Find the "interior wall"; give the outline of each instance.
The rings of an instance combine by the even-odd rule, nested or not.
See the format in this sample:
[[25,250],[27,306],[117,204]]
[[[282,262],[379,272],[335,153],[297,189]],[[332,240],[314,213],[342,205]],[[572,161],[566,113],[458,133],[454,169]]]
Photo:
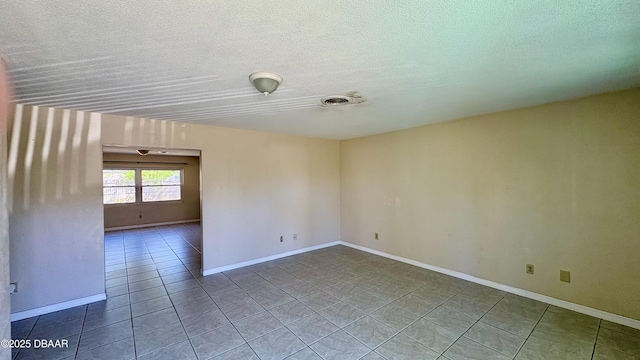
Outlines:
[[[104,293],[104,257],[102,187],[102,145],[135,146],[201,150],[202,213],[203,235],[203,266],[205,270],[339,240],[340,203],[339,142],[286,135],[69,111],[18,105],[10,134],[9,177],[10,210],[11,262],[12,281],[19,281],[20,292],[12,297],[12,312],[18,312],[94,295]],[[291,240],[294,233],[299,235],[297,241]]]
[[9,127],[9,217],[11,281],[18,281],[19,292],[11,296],[11,309],[14,313],[105,293],[104,271],[104,240],[102,204],[102,146],[100,142],[100,115],[18,105],[15,109],[15,116]]
[[[4,284],[0,288],[0,339],[11,339],[10,312],[10,295],[8,291],[8,285],[10,281],[9,270],[9,247],[8,214],[9,210],[7,200],[7,134],[6,136],[7,125],[9,90],[8,80],[5,71],[4,62],[0,56],[0,284]],[[5,360],[11,359],[11,348],[0,347],[0,359]]]
[[120,169],[131,169],[135,168],[148,169],[164,169],[183,170],[182,200],[178,201],[144,203],[134,204],[122,204],[104,205],[104,223],[105,229],[129,226],[135,226],[177,221],[200,220],[200,175],[199,158],[191,156],[148,155],[144,157],[134,154],[119,154],[103,153],[104,168]]
[[[202,217],[203,237],[203,269],[205,270],[339,240],[340,203],[339,142],[287,135],[118,116],[102,115],[102,144],[142,147],[189,149],[201,150]],[[298,235],[297,241],[292,240],[293,233]],[[283,242],[278,241],[280,236],[284,238]]]
[[[11,266],[12,280],[20,283],[20,292],[12,297],[12,312],[18,312],[94,295],[104,293],[104,257],[102,187],[102,145],[135,146],[201,150],[202,213],[203,235],[203,266],[205,270],[339,240],[340,203],[339,142],[286,135],[69,111],[18,105],[11,132],[9,162],[10,206]],[[291,240],[294,233],[299,235],[297,241]]]
[[[341,232],[342,240],[411,259],[635,319],[640,319],[640,282],[637,277],[640,272],[640,135],[640,88],[587,98],[487,115],[341,142]],[[560,269],[571,271],[571,283],[559,282]],[[526,275],[524,266],[529,263],[535,265],[535,275]],[[380,240],[374,240],[374,232],[379,232]]]

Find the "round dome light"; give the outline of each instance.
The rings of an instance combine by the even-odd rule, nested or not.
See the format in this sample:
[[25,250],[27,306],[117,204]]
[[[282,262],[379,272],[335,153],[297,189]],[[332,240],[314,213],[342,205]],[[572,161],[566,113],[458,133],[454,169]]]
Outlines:
[[262,93],[266,96],[269,94],[274,92],[282,82],[283,78],[275,73],[265,72],[255,72],[250,75],[249,79],[256,89]]

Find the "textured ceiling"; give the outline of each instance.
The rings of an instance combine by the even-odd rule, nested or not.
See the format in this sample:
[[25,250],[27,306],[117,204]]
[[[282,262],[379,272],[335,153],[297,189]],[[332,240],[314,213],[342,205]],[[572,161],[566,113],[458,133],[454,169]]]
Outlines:
[[[178,121],[342,139],[401,129],[473,115],[579,97],[609,91],[640,86],[640,0],[490,1],[449,0],[343,1],[241,0],[229,1],[138,0],[125,2],[92,0],[4,0],[0,2],[0,50],[8,60],[18,103]],[[263,70],[276,72],[285,78],[279,90],[266,98],[255,90],[248,80],[249,73]],[[322,96],[357,92],[368,100],[364,103],[340,107],[324,107],[319,103]]]

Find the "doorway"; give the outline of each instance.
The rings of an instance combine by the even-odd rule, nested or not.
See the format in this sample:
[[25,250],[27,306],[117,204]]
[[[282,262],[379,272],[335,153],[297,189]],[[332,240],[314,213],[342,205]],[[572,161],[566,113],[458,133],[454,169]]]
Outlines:
[[200,151],[183,149],[137,148],[113,146],[103,146],[103,193],[105,238],[105,284],[107,296],[103,311],[113,311],[121,306],[156,299],[155,303],[164,303],[161,298],[167,295],[166,286],[190,280],[201,275],[202,261],[201,188]]

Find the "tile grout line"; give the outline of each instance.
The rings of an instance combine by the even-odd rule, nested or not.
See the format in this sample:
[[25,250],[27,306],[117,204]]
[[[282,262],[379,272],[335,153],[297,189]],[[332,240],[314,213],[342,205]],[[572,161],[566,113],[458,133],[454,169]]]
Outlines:
[[[388,339],[383,342],[374,349],[369,352],[374,352],[379,355],[381,355],[374,350],[382,346],[396,336],[400,334],[409,327],[423,318],[428,314],[433,311],[440,307],[444,303],[440,304],[430,311],[423,315],[418,317],[418,319],[414,320],[404,327],[402,329],[398,330],[390,326],[381,320],[380,320],[375,317],[371,318],[381,323],[386,326],[395,331],[395,333]],[[369,316],[375,312],[389,305],[391,305],[395,302],[413,293],[410,292],[392,300],[379,308],[375,309],[371,312],[367,313],[363,317],[348,324],[345,327],[350,325],[363,318]],[[400,308],[415,315],[419,315],[408,310]],[[463,291],[466,287],[456,293],[456,295]],[[343,327],[338,329],[346,332]],[[421,343],[414,339],[409,337],[411,339],[421,344]],[[423,300],[428,301],[425,299],[423,299],[418,296],[415,296]],[[385,301],[389,301],[382,298],[379,298]],[[375,293],[371,295],[376,296]],[[430,350],[434,350],[428,347]],[[422,288],[423,286],[418,287]],[[318,315],[322,316],[321,314]],[[368,347],[367,345],[364,346]]]
[[[430,311],[426,314],[410,324],[401,330],[400,332],[404,331],[406,329],[413,324],[427,316],[427,315],[440,308],[447,302],[468,288],[471,285],[467,285],[467,286],[457,292],[446,300],[441,303],[435,308]],[[464,332],[455,340],[455,341],[439,354],[440,355],[444,354],[451,346],[463,336]],[[423,286],[427,286],[429,285],[425,285]],[[433,323],[437,325],[439,324]],[[428,321],[430,320],[425,320]],[[438,351],[433,351],[436,352]]]
[[[482,318],[497,306],[499,302],[503,300],[508,294],[508,292],[502,296],[500,300],[493,305],[490,309],[483,314],[484,315],[477,320],[472,326],[472,327],[476,324],[481,322]],[[499,351],[481,343],[469,337],[464,337],[475,342],[482,346],[486,347],[497,352],[501,354],[509,357],[510,356]],[[482,323],[484,324],[498,330],[503,331],[511,335],[518,336],[516,337],[523,338],[518,335],[512,333],[508,331],[487,323]],[[518,348],[515,355],[510,358],[515,358],[520,349],[526,341],[526,337],[525,340]],[[461,336],[463,336],[472,328],[470,328]],[[497,311],[501,311],[500,309],[494,309]],[[545,310],[546,312],[546,307]]]
[[[425,314],[417,319],[411,322],[407,325],[399,330],[393,328],[381,320],[374,317],[371,317],[375,320],[380,322],[390,328],[396,331],[391,337],[383,342],[371,351],[381,356],[383,355],[378,354],[375,350],[381,347],[385,344],[390,341],[405,330],[425,317],[430,313],[441,307],[445,303],[443,302],[430,311]],[[412,293],[408,293],[392,301],[377,309],[370,313],[371,314],[379,310],[408,295]],[[409,336],[405,335],[410,339],[417,342],[418,344],[422,345],[436,353],[438,352],[436,351]],[[456,295],[463,291],[467,288],[465,288],[456,293]],[[415,296],[421,299],[427,301],[426,299],[423,299],[418,296]],[[410,312],[412,311],[406,310],[404,310]],[[422,288],[423,286],[419,287]]]
[[[87,304],[85,308],[85,312],[82,325],[81,327],[80,334],[76,348],[74,359],[76,359],[80,353],[79,351],[80,349],[80,344],[83,338],[84,334],[84,330],[86,323],[87,318],[89,314],[88,315],[89,309],[89,304]],[[123,239],[121,235],[121,239],[119,240],[122,244],[123,250],[123,256],[125,256],[124,245]],[[126,259],[125,262],[125,273],[124,277],[126,278]],[[105,272],[105,284],[107,280],[106,277],[106,270]],[[127,290],[128,288],[128,278],[127,280]],[[95,328],[97,329],[93,329],[91,330],[96,330],[100,328]],[[106,285],[105,287],[105,294],[106,292]],[[106,301],[108,299],[105,299],[105,303]],[[106,254],[106,250],[105,248],[105,252]],[[105,263],[105,267],[106,269],[106,265]]]
[[596,335],[593,347],[591,359],[595,356],[596,347],[597,345],[597,341],[601,327],[602,321],[602,319],[599,319],[598,326],[598,328],[596,332]]
[[[261,337],[280,329],[285,328],[293,334],[297,339],[301,341],[301,343],[306,346],[295,352],[305,350],[303,349],[308,348],[312,351],[319,356],[320,356],[316,351],[311,348],[311,346],[312,345],[338,332],[339,331],[344,331],[344,327],[340,327],[333,323],[329,320],[327,319],[318,312],[312,308],[308,308],[315,314],[310,314],[290,323],[292,324],[305,318],[315,315],[317,315],[325,319],[331,323],[335,326],[337,326],[337,329],[317,340],[313,342],[313,344],[309,345],[308,345],[294,332],[289,328],[287,324],[282,323],[283,327],[276,329],[270,331],[258,337],[257,338]],[[293,296],[293,295],[287,293],[280,287],[272,283],[266,278],[257,272],[252,272],[252,273],[260,277],[265,281],[276,287],[279,290],[290,296],[296,301],[300,302],[298,298]],[[223,275],[224,275],[250,297],[255,301],[257,302],[253,296],[252,295],[248,293],[234,281],[226,276],[223,271]],[[290,275],[295,277],[303,282],[311,284],[299,278],[285,270],[278,267],[278,269],[279,269]],[[245,341],[254,352],[255,354],[255,350],[248,341],[247,342],[245,338]],[[263,307],[266,312],[273,316],[269,310],[269,309]],[[326,291],[325,291],[320,288],[317,288],[324,293],[326,293]],[[373,352],[373,350],[371,350],[364,355],[365,356],[371,352]],[[271,308],[273,308],[287,303],[282,303],[284,304],[277,305]],[[247,318],[252,316],[254,315],[250,315],[246,317],[244,318]],[[349,323],[349,324],[345,325],[345,327],[349,325],[354,322]],[[335,304],[334,304],[324,308],[326,308],[335,305]],[[343,301],[345,301],[344,300],[337,302],[339,303]],[[305,267],[307,265],[301,264]],[[360,342],[357,338],[356,341]],[[279,322],[280,322],[280,320],[276,318]],[[244,340],[244,336],[241,335]],[[368,348],[367,346],[363,344],[364,346]],[[306,305],[302,303],[305,307]],[[358,319],[354,321],[355,323]],[[287,286],[282,286],[285,287]],[[241,320],[243,319],[238,319]]]
[[[519,351],[526,341],[526,339],[519,336],[503,329],[501,329],[491,324],[481,322],[485,325],[498,330],[503,331],[511,335],[513,335],[523,339],[525,339],[525,341],[518,347],[518,351]],[[515,358],[515,355],[512,357],[509,355],[503,353],[484,344],[483,344],[476,340],[465,336],[466,338],[479,344],[483,346],[493,350],[503,355],[508,357]],[[476,322],[480,324],[482,318],[481,318]],[[516,354],[517,356],[517,351]]]
[[[199,285],[207,295],[211,299],[218,309],[227,320],[237,333],[241,336],[244,341],[256,355],[259,357],[255,351],[238,330],[235,325],[229,318],[225,313],[220,306],[207,291],[203,287],[201,282],[196,279]],[[238,284],[222,272],[220,274],[244,291]],[[222,353],[214,356],[218,356],[225,353],[233,350],[245,344],[242,344],[229,349]],[[237,320],[240,320],[253,315],[250,315],[245,317]],[[212,330],[208,332],[210,332],[220,328],[220,327]],[[189,338],[189,339],[191,343],[191,338]],[[195,356],[198,356],[197,352]],[[196,336],[203,335],[200,334]],[[221,292],[224,293],[225,291]],[[201,278],[204,279],[204,277]],[[195,347],[194,350],[195,353]],[[227,325],[222,325],[225,326]]]
[[[445,303],[443,302],[425,314],[419,317],[415,320],[411,322],[399,330],[397,330],[376,317],[371,318],[394,330],[395,332],[390,338],[384,341],[371,351],[383,357],[385,357],[376,352],[375,350],[381,347],[385,344],[408,328],[422,319],[430,313]],[[379,308],[375,309],[365,316],[369,316],[375,312],[387,306],[391,305],[395,302],[411,294],[415,291],[428,285],[423,284],[417,288],[412,291],[392,300]],[[431,350],[437,353],[437,352],[425,345],[414,339],[409,336],[404,335]],[[429,301],[426,299],[424,299],[419,296],[415,295],[414,296],[424,301]],[[459,291],[454,295],[452,297],[460,293],[466,289],[466,287]],[[412,313],[412,312],[401,307],[400,308],[408,312]],[[388,301],[386,299],[380,298],[384,301]],[[375,293],[371,295],[376,296]],[[419,315],[414,313],[413,313],[415,315]],[[384,269],[379,270],[383,271]]]
[[[314,350],[310,348],[310,346],[305,343],[300,337],[288,328],[287,324],[282,323],[279,319],[275,319],[282,324],[284,328],[285,328],[295,336],[301,343],[305,345],[306,346],[301,349],[297,351],[296,352],[296,353],[303,350],[305,348],[309,348],[313,351]],[[294,299],[294,300],[299,302],[298,298],[296,297],[291,296],[293,295],[287,293],[279,287],[273,284],[261,275],[255,272],[252,272],[256,275],[260,277],[277,288],[278,289]],[[241,287],[232,279],[222,272],[222,274],[226,277],[231,281],[250,297],[255,301],[257,302],[258,301],[254,298]],[[245,340],[246,344],[250,347],[255,354],[260,358],[256,351],[246,339]],[[260,337],[264,336],[277,330],[282,329],[280,328],[273,330],[251,340],[254,340]],[[264,311],[265,311],[275,318],[275,316],[266,308],[265,307],[258,303],[259,305],[263,307]],[[283,305],[287,303],[286,301],[285,303],[272,307],[272,309],[281,305]],[[295,277],[295,275],[291,274],[289,274],[286,270],[282,270],[286,273]],[[313,310],[314,309],[308,308],[311,310],[316,314],[318,313]],[[305,318],[313,315],[308,315],[304,317],[302,318]],[[250,315],[246,317],[244,318],[247,318],[254,315]],[[338,331],[337,329],[336,331],[332,333],[332,334]],[[290,356],[294,354],[291,354],[287,356]],[[240,334],[243,338],[245,337]],[[232,325],[234,324],[230,321]],[[238,333],[240,333],[239,330]],[[243,319],[238,319],[241,320]],[[234,327],[235,329],[235,324]],[[237,332],[237,327],[236,330]],[[329,336],[331,335],[326,335]]]
[[522,350],[522,349],[531,336],[542,319],[547,312],[550,305],[548,303],[545,309],[527,337],[520,348],[514,357],[514,358],[518,356]]
[[[311,316],[315,314],[328,321],[332,324],[337,327],[337,329],[322,337],[313,342],[312,344],[308,345],[294,332],[286,325],[284,326],[292,333],[308,348],[319,357],[322,358],[322,356],[315,351],[311,346],[327,338],[340,331],[344,332],[353,338],[364,346],[369,350],[367,353],[360,357],[361,358],[375,351],[370,348],[345,330],[343,329],[346,327],[365,317],[370,315],[370,313],[366,313],[362,318],[357,319],[342,327],[332,322],[317,311],[307,306],[314,314],[307,315],[302,318],[292,322],[289,325]],[[321,309],[322,310],[335,305],[342,302],[346,302],[346,299],[338,302],[338,303],[330,305]],[[298,298],[293,296],[289,294],[291,296],[297,301],[306,306],[304,303],[300,302]],[[330,295],[332,295],[325,291],[321,288],[317,288],[321,291]],[[284,271],[295,277],[295,275],[291,274],[285,270]],[[301,279],[300,280],[306,283],[308,283]],[[279,289],[283,292],[285,290]],[[299,350],[301,352],[304,348]]]
[[[294,263],[287,262],[285,265],[286,269],[281,267],[278,264],[274,263],[274,267],[270,267],[260,268],[260,271],[256,272],[256,269],[251,271],[252,276],[256,274],[258,278],[275,287],[273,290],[274,292],[278,290],[292,297],[292,299],[299,302],[299,298],[292,295],[283,290],[285,288],[292,285],[284,285],[285,283],[283,279],[277,278],[276,274],[268,272],[268,270],[280,270],[284,273],[292,276],[303,282],[313,286],[313,282],[306,281],[304,277],[299,278],[295,275],[297,272],[291,270],[295,270]],[[375,309],[371,311],[364,312],[363,316],[355,320],[350,322],[342,327],[338,325],[336,330],[321,338],[308,345],[297,335],[289,328],[293,322],[287,326],[282,322],[283,327],[278,327],[278,329],[272,330],[260,336],[264,336],[280,329],[286,329],[295,335],[297,339],[302,342],[303,347],[295,352],[298,352],[310,347],[314,344],[328,337],[333,335],[337,332],[342,331],[346,332],[345,328],[358,321],[374,313],[380,309],[406,297],[411,294],[418,289],[423,287],[426,285],[422,285],[416,289],[412,289],[411,292],[405,294],[399,297],[394,297],[391,301],[387,295],[384,300],[389,302],[385,303],[382,307]],[[239,332],[237,327],[221,309],[218,304],[213,298],[216,294],[220,294],[224,293],[228,291],[233,291],[230,289],[224,290],[220,292],[215,291],[209,292],[204,288],[205,283],[201,281],[205,277],[196,277],[192,271],[187,268],[190,275],[189,279],[179,281],[187,281],[196,280],[198,285],[197,289],[202,289],[218,308],[218,309],[232,326],[236,332],[240,334],[242,339],[244,340],[243,344],[249,344],[246,338]],[[496,307],[498,303],[504,299],[507,294],[505,294],[488,310],[479,318],[468,328],[459,336],[457,337],[455,341],[440,354],[444,358],[449,359],[442,354],[447,351],[458,341],[463,337],[469,340],[482,346],[492,350],[497,351],[477,341],[470,338],[466,337],[466,334],[469,333],[470,329],[483,319],[486,314],[491,311]],[[462,293],[466,290],[469,289],[469,285],[466,286],[445,301],[441,303],[431,310],[417,319],[411,322],[400,330],[395,332],[392,336],[380,345],[376,347],[376,349],[383,345],[391,339],[395,337],[417,322],[426,317],[430,313],[440,308],[456,296]],[[264,311],[272,316],[270,309],[275,308],[273,306],[268,309],[266,308],[256,300],[255,294],[256,294],[262,291],[272,291],[270,290],[261,290],[257,292],[251,291],[253,292],[249,293],[242,287],[241,287],[225,273],[221,273],[224,275],[224,279],[228,280],[232,283],[247,296],[247,298],[251,299],[259,303],[261,310],[261,312]],[[526,337],[516,353],[515,353],[514,357],[517,357],[521,353],[522,349],[526,343],[531,337],[533,333],[537,328],[548,311],[550,305],[546,304],[546,306],[539,317],[532,329]],[[155,229],[156,233],[162,238],[164,245],[168,246],[172,252],[180,261],[186,267],[185,263],[186,255],[184,258],[180,256],[176,253],[176,248],[174,249],[170,243],[166,240],[164,236],[170,235],[168,233],[163,235],[161,232]],[[331,283],[331,279],[327,278],[322,280],[322,284],[326,287],[319,288],[320,291],[332,295],[334,294],[327,291],[326,290],[334,286],[337,286],[341,284],[335,284],[327,286],[325,285]],[[592,351],[592,358],[595,353],[595,349],[597,345],[597,338],[602,327],[602,319],[599,319],[598,329],[596,333],[596,340],[594,343],[594,347]],[[140,238],[143,240],[149,255],[153,253],[148,249],[154,248],[153,243],[158,240],[149,240],[149,243],[145,242],[144,237]],[[315,271],[322,271],[322,268],[318,262],[318,266],[308,266],[301,261],[296,263],[304,266],[309,269]],[[359,263],[350,263],[346,266],[335,271],[341,271],[350,269],[353,266],[357,266]],[[325,309],[341,303],[346,303],[348,298],[344,299],[338,296],[339,302],[322,308]],[[163,279],[156,267],[156,270],[166,292],[168,294],[166,286],[171,284],[165,284]],[[518,336],[518,335],[490,324],[486,324],[489,326],[506,332],[507,333]],[[318,311],[311,309],[312,313],[322,317],[332,323],[333,323],[324,316]],[[256,315],[259,313],[253,313],[236,320],[236,322]],[[243,345],[239,345],[226,350],[222,353],[215,356],[217,356],[236,349]],[[164,256],[161,252],[164,250],[159,247],[154,250],[160,254],[159,258]],[[187,333],[182,320],[178,315],[178,319],[181,323],[182,329]],[[398,274],[403,277],[409,276],[412,274],[409,272]],[[38,318],[30,330],[29,334],[32,332],[40,318]],[[364,356],[371,353],[378,354],[374,349],[370,349]],[[169,297],[172,304],[174,310],[177,314],[176,306],[173,300]],[[195,353],[195,348],[191,342],[191,338],[187,337],[190,342],[192,351]],[[271,279],[283,286],[277,286],[268,279]],[[85,309],[85,321],[88,314],[88,306]],[[248,346],[257,356],[257,354],[251,345]],[[389,280],[393,280],[393,277],[389,277],[384,279],[385,281]],[[314,349],[309,349],[314,353],[320,356]],[[130,301],[129,303],[130,311],[132,311],[132,305]],[[79,349],[80,339],[77,346],[76,353]],[[156,265],[155,261],[151,255],[151,260],[153,261],[154,265]],[[189,243],[181,236],[180,236],[181,240]],[[85,325],[83,321],[83,328],[81,331],[81,336]],[[311,261],[310,264],[316,264],[316,261]],[[128,269],[125,265],[126,272],[128,277]],[[178,293],[190,289],[186,289],[176,292]],[[410,337],[410,338],[420,344],[420,342]],[[452,310],[462,314],[465,314],[453,309]],[[427,300],[420,297],[420,296],[416,296],[423,300]],[[137,347],[135,350],[136,357],[137,355]],[[365,275],[362,275],[360,280],[367,280],[361,278]],[[246,287],[250,290],[254,287]],[[373,273],[380,273],[378,270]],[[303,317],[313,316],[310,313],[310,315]],[[272,275],[276,276],[275,278],[270,276]],[[373,318],[377,321],[381,321],[375,318]],[[361,342],[356,338],[359,344]],[[299,321],[302,319],[298,319],[295,321]],[[363,261],[358,262],[363,264]],[[276,307],[282,305],[282,304],[275,306]],[[127,280],[127,286],[129,283]],[[407,289],[410,287],[408,285]],[[281,320],[275,318],[279,321]],[[128,291],[128,295],[130,294]],[[472,301],[475,299],[471,299]],[[360,309],[356,307],[356,309]]]
[[82,327],[81,325],[80,333],[76,347],[75,356],[74,354],[74,359],[78,357],[79,353],[80,345],[81,340],[83,339],[84,331],[85,324],[88,313],[88,305],[85,305],[85,310],[83,318]]
[[[167,291],[167,296],[172,305],[172,307],[176,313],[176,315],[188,341],[191,348],[194,354],[198,357],[190,337],[188,335],[185,328],[182,320],[178,314],[174,302],[171,298],[169,293]],[[166,285],[163,280],[159,272],[158,274],[165,289],[165,293],[166,291]],[[180,259],[180,258],[175,252],[171,246],[167,243],[172,250],[176,256]],[[149,354],[161,349],[166,348],[164,347],[160,348],[148,353]],[[166,241],[162,235],[160,235],[165,243],[166,243]],[[153,260],[155,266],[155,260]],[[172,344],[170,345],[166,345],[169,346],[174,345]],[[187,281],[190,280],[189,278]],[[200,285],[199,281],[198,284]]]
[[[124,277],[127,281],[127,290],[128,290],[128,283],[126,261],[126,253],[124,245],[124,240],[123,236],[119,236],[122,238],[118,240],[122,245],[122,254],[125,273]],[[78,347],[74,358],[77,358],[80,353],[79,350],[80,342],[84,335],[84,328],[86,324],[86,320],[89,314],[88,313],[89,305],[87,305],[85,315],[85,319],[84,319],[81,331],[80,338],[78,342]],[[98,330],[101,328],[115,324],[120,323],[118,322],[114,323],[103,326],[97,327],[88,331]],[[106,281],[106,270],[105,272],[105,283]],[[99,347],[105,346],[109,344],[98,346]],[[127,295],[128,297],[129,291],[127,291]],[[105,301],[109,298],[107,294],[107,298]],[[86,351],[92,350],[91,348]],[[133,334],[133,328],[132,330],[132,336]],[[123,320],[123,322],[127,320]],[[106,253],[106,248],[105,251]],[[116,277],[119,278],[121,277]],[[135,357],[135,352],[134,355]]]
[[[444,354],[447,351],[458,341],[476,324],[489,312],[506,296],[506,293],[502,295],[502,297],[496,303],[479,318],[455,340],[444,350],[442,352],[440,355],[445,357],[448,359]],[[469,288],[470,284],[464,289],[462,290],[452,297],[440,305],[440,307],[457,295],[461,293],[468,288]],[[475,341],[474,340],[467,337],[464,337],[471,340],[491,350],[495,351],[499,353],[501,353]]]
[[[127,288],[128,290],[127,295],[129,298],[129,309],[131,318],[131,323],[132,337],[134,352],[134,359],[137,359],[137,347],[135,341],[135,335],[136,337],[134,326],[133,310],[133,306],[130,295],[131,293],[129,285],[129,269],[127,265],[127,255],[126,246],[124,243],[124,232],[123,234],[123,241],[124,251],[125,265],[127,280]],[[145,248],[147,248],[143,238],[142,239],[143,243],[145,244]]]
[[[149,253],[154,266],[156,269],[155,271],[158,273],[158,277],[163,285],[156,286],[158,287],[162,286],[164,288],[166,295],[172,303],[172,307],[176,312],[176,316],[177,316],[179,321],[181,322],[176,310],[175,310],[175,306],[171,300],[167,291],[166,290],[166,285],[162,279],[161,275],[157,269],[156,265],[158,264],[154,259],[153,254],[149,248],[146,241],[143,237],[143,240],[147,249]],[[153,227],[154,230],[163,241],[172,251],[173,253],[173,250],[170,246],[162,236],[162,234],[158,231],[156,227]],[[140,302],[148,301],[156,299],[156,298],[145,300]],[[153,313],[153,312],[145,314],[139,316],[142,316],[147,315]],[[158,311],[162,311],[165,309],[160,309],[162,310],[158,310]],[[156,297],[158,298],[162,297],[161,295],[160,297]],[[136,353],[137,351],[137,346],[136,348]],[[141,290],[139,291],[143,291],[145,290]],[[160,348],[161,349],[165,347]],[[145,280],[140,280],[143,281]],[[133,317],[133,312],[132,315]],[[154,330],[149,330],[152,331]]]
[[[181,256],[178,255],[172,245],[168,243],[162,234],[158,232],[160,236],[167,245],[178,259],[179,259],[183,266],[193,275],[189,269],[188,269]],[[192,248],[199,254],[200,254],[200,260],[202,264],[202,254],[201,250],[196,249],[192,244],[185,240],[183,236],[172,229],[172,233],[173,232],[179,236],[182,241],[186,243]]]
[[[41,315],[39,315],[36,320],[27,334],[26,340],[27,339],[29,339],[29,337],[35,328],[35,327],[40,319]],[[16,352],[15,356],[12,356],[12,359],[17,359],[20,352],[24,350],[22,349],[21,349]]]

